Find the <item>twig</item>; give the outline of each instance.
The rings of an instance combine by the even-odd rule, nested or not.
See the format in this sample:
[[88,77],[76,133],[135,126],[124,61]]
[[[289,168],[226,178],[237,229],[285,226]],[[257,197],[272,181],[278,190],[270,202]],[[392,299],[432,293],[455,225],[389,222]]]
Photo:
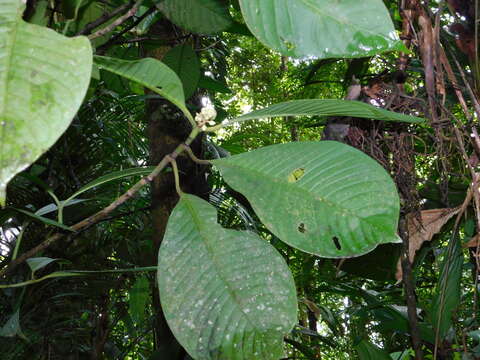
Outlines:
[[155,11],[155,7],[151,7],[143,14],[135,20],[132,24],[128,26],[119,33],[115,35],[109,40],[104,44],[97,48],[97,53],[103,53],[111,46],[118,43],[120,38],[126,33],[136,26],[141,22],[148,16]]
[[[78,232],[104,219],[117,208],[131,198],[145,185],[152,182],[155,177],[165,168],[170,161],[170,159],[176,159],[185,149],[183,144],[181,144],[170,154],[164,157],[151,173],[139,181],[126,192],[102,210],[91,216],[71,226],[71,229]],[[29,258],[46,249],[54,243],[66,235],[63,233],[56,233],[40,244],[26,252],[12,262],[5,268],[0,271],[0,277],[4,276],[10,272]],[[200,128],[194,128],[185,142],[185,144],[190,145],[200,132]]]
[[97,223],[109,221],[124,217],[128,216],[141,212],[143,212],[151,210],[152,208],[151,206],[147,206],[138,209],[126,212],[119,213],[115,215],[107,217],[102,219],[98,222]]
[[100,37],[111,31],[116,27],[122,24],[135,14],[143,1],[144,0],[137,0],[137,1],[132,8],[123,15],[117,19],[109,25],[88,36],[89,39],[92,40],[96,38]]
[[176,160],[170,155],[166,155],[165,157],[171,165],[173,170],[174,177],[175,183],[175,188],[180,198],[184,192],[181,190],[179,174],[179,171]]
[[478,119],[479,117],[480,119],[480,105],[477,98],[470,85],[463,70],[458,61],[454,55],[455,54],[451,54],[454,61],[458,69],[466,88],[471,98]]
[[86,35],[90,34],[92,30],[105,23],[119,14],[123,13],[126,10],[134,5],[134,3],[133,2],[129,2],[117,8],[111,12],[103,15],[97,19],[89,23],[80,31],[75,35]]
[[439,49],[440,55],[440,59],[443,66],[447,73],[449,79],[456,94],[463,111],[467,119],[470,121],[473,119],[468,109],[468,107],[459,86],[451,65],[446,55],[444,48],[441,45]]
[[212,165],[212,163],[208,160],[202,160],[197,157],[193,152],[190,146],[185,144],[182,144],[182,145],[187,153],[191,159],[193,161],[198,164],[205,165]]

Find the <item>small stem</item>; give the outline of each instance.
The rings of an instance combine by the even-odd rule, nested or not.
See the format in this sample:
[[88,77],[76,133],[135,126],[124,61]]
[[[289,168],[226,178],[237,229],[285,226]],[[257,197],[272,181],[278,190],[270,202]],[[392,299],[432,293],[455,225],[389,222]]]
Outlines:
[[64,206],[65,202],[61,202],[57,207],[58,216],[57,214],[58,222],[61,224],[63,224],[63,214]]
[[198,158],[193,152],[190,146],[185,144],[183,144],[184,149],[187,153],[191,159],[193,161],[198,164],[205,165],[210,165],[212,164],[211,161],[207,160],[203,160]]
[[175,187],[177,192],[180,197],[183,195],[183,191],[181,189],[180,185],[179,172],[176,160],[169,155],[165,156],[172,166],[173,171],[174,175],[175,183]]
[[170,101],[180,109],[187,119],[192,126],[192,129],[197,129],[198,131],[198,133],[203,130],[200,129],[200,128],[192,115],[185,105],[176,101],[174,101],[171,99],[169,99]]
[[230,125],[231,122],[227,120],[224,120],[223,122],[214,126],[206,128],[204,131],[207,132],[215,132],[219,130],[228,125]]
[[452,57],[464,83],[466,89],[471,98],[472,103],[477,116],[477,120],[480,116],[480,104],[476,96],[469,83],[464,71],[463,70],[461,66],[455,56],[452,56]]

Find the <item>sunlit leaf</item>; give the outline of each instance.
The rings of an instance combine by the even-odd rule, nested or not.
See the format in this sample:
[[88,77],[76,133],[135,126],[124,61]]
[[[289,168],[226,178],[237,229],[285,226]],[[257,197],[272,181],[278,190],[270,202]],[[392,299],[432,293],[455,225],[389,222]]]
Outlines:
[[101,56],[95,56],[94,59],[96,65],[101,69],[106,70],[136,82],[149,89],[157,93],[173,103],[182,110],[186,110],[185,99],[182,83],[174,71],[158,60],[151,58],[144,58],[140,60],[135,60],[131,61]]
[[326,1],[302,0],[240,0],[241,9],[246,22],[251,31],[261,42],[285,55],[297,57],[314,56],[320,58],[353,57],[364,57],[391,50],[401,50],[405,48],[399,40],[388,12],[382,0],[348,0]]
[[217,214],[214,207],[198,197],[184,194],[170,217],[164,239],[159,252],[158,281],[162,308],[169,325],[175,336],[194,359],[227,359],[231,360],[264,359],[278,360],[283,355],[283,336],[295,326],[297,309],[295,286],[289,270],[285,262],[272,246],[253,233],[225,229],[217,224]]
[[27,23],[21,19],[25,3],[18,0],[3,0],[0,6],[0,34],[0,108],[0,205],[4,205],[6,185],[13,176],[27,167],[52,146],[69,125],[80,105],[88,88],[92,66],[92,52],[90,43],[86,37],[67,38],[50,29]]
[[212,161],[232,188],[246,196],[256,213],[267,228],[286,243],[306,252],[320,256],[333,258],[357,256],[370,251],[380,243],[399,242],[396,234],[399,215],[399,200],[395,185],[386,171],[374,160],[358,150],[342,143],[331,141],[321,142],[299,142],[269,146],[250,152]]
[[238,122],[247,120],[285,116],[346,116],[387,121],[418,123],[425,123],[424,119],[417,117],[393,112],[358,101],[354,101],[330,99],[305,99],[301,100],[294,100],[277,104],[258,110],[252,112],[233,119],[231,122]]

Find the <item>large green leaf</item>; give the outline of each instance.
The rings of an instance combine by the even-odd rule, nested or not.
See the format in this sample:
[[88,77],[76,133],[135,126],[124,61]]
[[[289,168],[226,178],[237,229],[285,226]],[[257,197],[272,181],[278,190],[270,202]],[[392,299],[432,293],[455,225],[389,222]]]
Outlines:
[[201,75],[200,66],[200,62],[195,52],[191,46],[187,44],[183,44],[175,47],[166,53],[162,60],[169,67],[176,73],[182,82],[185,96],[186,100],[193,94],[197,87]]
[[396,234],[399,211],[399,200],[396,188],[388,173],[375,161],[355,148],[333,141],[299,142],[269,146],[250,152],[212,161],[222,174],[227,183],[234,189],[245,195],[265,226],[283,241],[303,251],[325,257],[335,258],[357,256],[370,251],[381,243],[397,242],[399,238]]
[[233,20],[228,11],[228,7],[224,1],[218,0],[164,0],[157,5],[160,10],[173,22],[177,25],[187,30],[202,34],[214,34],[225,30],[233,24]]
[[262,118],[286,116],[347,116],[377,120],[416,123],[425,123],[424,119],[417,117],[393,112],[358,101],[354,101],[330,99],[304,99],[302,100],[296,100],[275,104],[265,108],[258,110],[252,112],[233,119],[231,122],[238,122],[242,121]]
[[100,68],[111,72],[136,82],[157,93],[174,104],[183,111],[187,112],[185,104],[185,98],[182,83],[174,71],[166,65],[156,59],[150,58],[146,58],[139,60],[130,61],[114,58],[99,56],[94,56],[94,62]]
[[388,12],[382,0],[343,0],[329,1],[307,0],[240,0],[241,9],[246,22],[253,34],[263,43],[285,55],[298,57],[313,56],[320,58],[353,57],[362,57],[374,55],[389,50],[402,50],[405,46],[399,41]]
[[3,0],[0,4],[0,174],[0,205],[4,205],[6,185],[13,176],[31,164],[53,144],[67,128],[80,105],[88,88],[92,66],[92,52],[90,43],[86,37],[67,38],[49,29],[24,22],[21,18],[24,6],[21,0]]
[[461,281],[463,262],[464,259],[459,239],[451,239],[456,242],[450,245],[443,261],[441,268],[439,279],[432,302],[430,316],[430,320],[440,340],[444,338],[452,324],[452,318],[460,302],[461,292]]
[[165,236],[159,252],[158,281],[162,308],[169,325],[175,336],[194,359],[227,359],[231,360],[264,359],[278,360],[282,355],[283,336],[295,326],[297,307],[295,286],[291,274],[285,262],[272,246],[253,233],[225,229],[217,224],[217,213],[214,207],[198,197],[184,194],[169,219]]

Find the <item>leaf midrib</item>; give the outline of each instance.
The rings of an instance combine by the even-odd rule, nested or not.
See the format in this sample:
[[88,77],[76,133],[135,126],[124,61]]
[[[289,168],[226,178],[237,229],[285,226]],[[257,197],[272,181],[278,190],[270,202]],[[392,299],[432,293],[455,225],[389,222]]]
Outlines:
[[[245,317],[258,334],[259,333],[263,332],[256,326],[256,322],[246,313],[244,312],[240,302],[235,294],[234,290],[230,287],[229,283],[222,275],[221,271],[218,271],[221,267],[215,259],[214,253],[211,248],[208,238],[203,230],[203,225],[204,223],[197,214],[195,207],[191,205],[190,201],[184,198],[185,203],[192,218],[205,245],[207,249],[207,252],[216,270],[217,274],[221,280],[226,286],[229,293],[234,300],[234,302],[239,310]],[[224,229],[216,223],[217,228],[222,231],[227,231]]]
[[[376,231],[380,231],[375,224],[373,224],[366,218],[360,217],[353,213],[350,209],[342,207],[335,203],[329,200],[319,196],[311,193],[306,189],[300,186],[296,187],[291,183],[286,182],[281,179],[267,176],[265,173],[255,170],[237,165],[233,165],[229,163],[223,163],[222,166],[231,167],[229,168],[233,169],[237,168],[248,175],[250,171],[259,177],[266,179],[285,186],[291,186],[299,190],[303,193],[308,195],[308,197],[312,197],[317,200],[325,203],[332,206],[336,209],[340,209],[340,214],[342,209],[352,217],[357,219],[362,222],[366,223],[373,227]],[[255,206],[252,202],[252,206],[256,207]],[[216,164],[215,160],[213,163]]]
[[[242,115],[231,120],[231,122],[244,121],[259,118],[268,117],[293,116],[350,116],[381,121],[396,122],[395,121],[416,124],[421,122],[417,119],[421,119],[414,116],[400,113],[390,112],[387,110],[380,108],[370,108],[371,105],[356,101],[348,101],[358,107],[363,107],[366,109],[354,109],[356,114],[343,115],[327,113],[318,113],[321,111],[327,112],[324,110],[319,110],[315,113],[309,112],[294,112],[290,109],[283,110],[279,105],[281,104],[285,106],[294,106],[304,104],[310,104],[314,101],[319,103],[315,104],[321,107],[325,104],[329,104],[337,100],[333,99],[305,99],[301,100],[293,100],[273,105],[264,109],[255,110],[248,114]],[[273,109],[278,112],[273,114],[269,113],[274,105],[281,110]],[[365,114],[369,111],[372,112],[376,111],[378,114]],[[339,101],[339,106],[342,105]],[[338,100],[343,102],[345,100]]]

